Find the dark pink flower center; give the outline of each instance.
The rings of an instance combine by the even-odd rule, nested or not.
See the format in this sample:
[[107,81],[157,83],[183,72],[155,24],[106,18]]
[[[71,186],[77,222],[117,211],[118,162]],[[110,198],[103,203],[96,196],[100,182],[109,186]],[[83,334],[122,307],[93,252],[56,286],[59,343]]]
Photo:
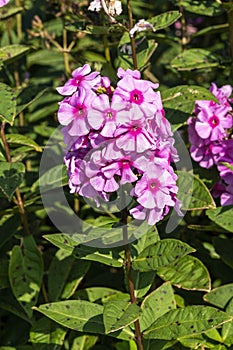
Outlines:
[[149,182],[149,187],[150,191],[155,192],[159,189],[160,184],[159,180],[155,179],[151,179]]
[[217,116],[213,116],[208,120],[210,121],[208,121],[210,126],[213,128],[217,126],[217,124],[218,126],[220,122],[218,117]]
[[78,86],[83,79],[84,77],[80,75],[76,77],[75,80],[76,85]]
[[113,119],[115,116],[115,111],[114,111],[110,109],[105,111],[105,115],[106,119]]
[[79,104],[76,108],[76,115],[77,119],[79,117],[84,117],[86,114],[86,108],[85,106],[80,104],[80,106]]
[[130,102],[140,105],[144,100],[144,98],[142,92],[136,89],[135,89],[131,91],[130,94]]

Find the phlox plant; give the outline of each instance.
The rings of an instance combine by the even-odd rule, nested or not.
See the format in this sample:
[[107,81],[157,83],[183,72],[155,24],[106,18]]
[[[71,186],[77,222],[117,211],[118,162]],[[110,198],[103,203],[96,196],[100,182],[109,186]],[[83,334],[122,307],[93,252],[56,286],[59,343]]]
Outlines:
[[233,346],[233,281],[232,277],[233,187],[233,9],[232,0],[165,0],[156,2],[152,0],[40,0],[0,1],[0,326],[0,350],[173,350],[198,349],[231,350]]

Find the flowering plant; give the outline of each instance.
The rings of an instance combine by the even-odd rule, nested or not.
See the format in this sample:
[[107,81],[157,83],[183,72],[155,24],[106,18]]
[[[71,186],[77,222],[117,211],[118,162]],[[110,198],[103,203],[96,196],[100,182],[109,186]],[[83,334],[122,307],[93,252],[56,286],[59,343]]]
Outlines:
[[108,202],[111,194],[117,191],[120,185],[133,184],[130,195],[136,199],[138,205],[130,209],[130,214],[136,219],[148,221],[149,225],[153,225],[164,217],[168,212],[170,207],[176,207],[179,211],[179,202],[176,197],[178,189],[176,182],[177,178],[171,165],[171,161],[178,161],[177,153],[174,147],[174,141],[169,123],[165,117],[161,99],[159,92],[153,90],[158,88],[158,84],[154,84],[141,79],[139,70],[124,69],[118,68],[119,81],[115,89],[111,86],[108,77],[101,77],[98,72],[91,73],[90,66],[86,65],[75,70],[72,75],[72,79],[68,80],[63,87],[57,88],[58,92],[66,96],[60,104],[58,112],[58,120],[64,126],[63,130],[64,138],[68,148],[65,158],[65,162],[68,169],[69,185],[72,193],[77,193],[88,198],[94,198],[98,207],[100,198]]

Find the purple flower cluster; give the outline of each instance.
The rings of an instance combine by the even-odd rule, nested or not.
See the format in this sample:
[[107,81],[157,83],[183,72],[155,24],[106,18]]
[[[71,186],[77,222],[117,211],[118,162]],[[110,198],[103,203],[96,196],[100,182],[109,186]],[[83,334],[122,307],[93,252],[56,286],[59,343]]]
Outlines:
[[233,171],[230,169],[233,164],[233,139],[230,138],[231,130],[233,125],[232,110],[231,104],[233,103],[233,99],[230,97],[232,93],[232,87],[229,85],[225,85],[220,88],[217,87],[213,82],[209,91],[216,97],[219,103],[211,101],[203,100],[196,101],[195,112],[194,110],[195,116],[188,119],[188,129],[189,139],[191,144],[190,151],[193,160],[199,163],[201,167],[209,169],[214,165],[216,165],[220,176],[220,181],[214,186],[213,195],[217,197],[220,196],[221,205],[233,205]]
[[62,130],[67,148],[65,163],[68,169],[70,193],[76,193],[87,198],[93,198],[98,207],[101,199],[109,202],[111,194],[119,190],[120,186],[126,184],[131,184],[132,188],[130,194],[134,199],[136,204],[129,212],[135,219],[146,220],[152,225],[161,220],[169,211],[171,207],[175,207],[179,213],[180,204],[176,196],[178,189],[176,183],[177,178],[170,162],[178,160],[177,153],[174,147],[174,141],[169,122],[165,119],[160,93],[154,90],[158,85],[142,79],[139,71],[118,69],[118,76],[119,80],[115,88],[112,87],[108,77],[103,77],[97,72],[91,72],[90,65],[86,64],[84,66],[75,70],[72,74],[72,78],[67,81],[64,86],[56,88],[58,92],[65,97],[59,104],[58,117],[60,124],[64,126]]

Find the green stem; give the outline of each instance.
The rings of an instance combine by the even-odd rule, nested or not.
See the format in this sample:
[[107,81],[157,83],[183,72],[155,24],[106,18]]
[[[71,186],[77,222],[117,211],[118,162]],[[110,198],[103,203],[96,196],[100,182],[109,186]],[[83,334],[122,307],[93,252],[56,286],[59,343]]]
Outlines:
[[[19,42],[22,38],[22,17],[21,13],[20,13],[16,15],[16,20],[17,32],[17,36],[19,40]],[[20,5],[20,0],[15,0],[15,5],[18,7],[20,7],[21,3]]]
[[[130,248],[128,240],[127,218],[128,214],[127,209],[125,208],[123,209],[122,210],[122,222],[124,226],[123,227],[123,237],[125,253],[125,265],[126,275],[128,283],[129,288],[130,300],[132,304],[136,304],[136,300],[135,293],[134,284],[132,276],[131,257]],[[140,325],[139,320],[134,321],[135,330],[135,334],[137,346],[138,350],[144,350],[143,348],[142,339],[142,335],[140,329]],[[124,193],[123,195],[122,193],[123,197],[124,199]]]
[[[130,36],[130,37],[132,52],[133,63],[134,69],[137,69],[137,64],[136,47],[135,38]],[[128,17],[129,19],[129,30],[131,30],[133,26],[133,16],[131,6],[130,0],[127,0]]]
[[67,35],[67,31],[64,27],[63,32],[63,53],[65,69],[66,74],[68,75],[72,72],[71,71],[69,63],[69,57],[68,48]]

